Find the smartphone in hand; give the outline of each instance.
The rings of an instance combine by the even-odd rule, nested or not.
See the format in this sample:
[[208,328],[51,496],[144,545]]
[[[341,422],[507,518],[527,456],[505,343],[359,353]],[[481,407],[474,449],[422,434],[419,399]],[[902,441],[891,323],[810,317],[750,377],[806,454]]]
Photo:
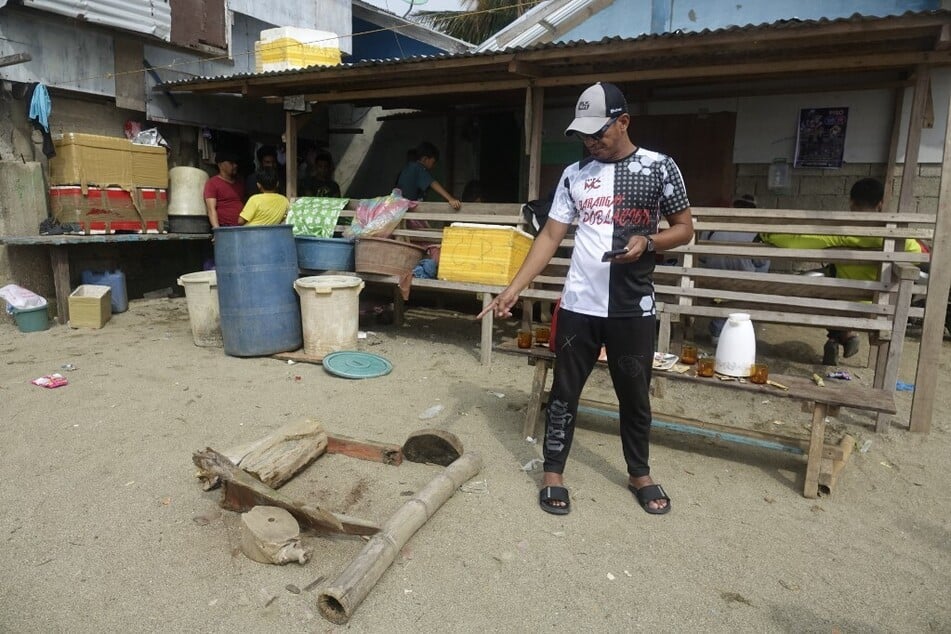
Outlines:
[[626,254],[628,252],[627,248],[622,248],[604,252],[602,256],[602,262],[608,262],[619,256]]

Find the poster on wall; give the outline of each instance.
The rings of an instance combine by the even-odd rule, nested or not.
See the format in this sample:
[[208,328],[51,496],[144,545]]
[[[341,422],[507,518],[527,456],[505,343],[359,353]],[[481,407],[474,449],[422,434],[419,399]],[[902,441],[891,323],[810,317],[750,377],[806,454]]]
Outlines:
[[794,167],[841,168],[843,161],[845,140],[849,108],[845,107],[836,108],[805,108],[800,110]]

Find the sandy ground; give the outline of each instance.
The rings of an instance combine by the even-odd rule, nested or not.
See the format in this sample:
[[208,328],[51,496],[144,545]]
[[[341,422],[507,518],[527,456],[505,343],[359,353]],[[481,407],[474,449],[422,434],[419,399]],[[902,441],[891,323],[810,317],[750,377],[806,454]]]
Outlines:
[[[316,416],[331,432],[400,444],[411,431],[428,426],[449,430],[485,459],[477,487],[456,493],[412,539],[345,627],[353,631],[787,631],[804,632],[951,631],[951,473],[949,469],[951,378],[947,349],[941,365],[934,429],[927,437],[898,429],[876,436],[868,416],[846,412],[833,428],[872,442],[867,453],[855,453],[833,495],[813,501],[801,497],[804,463],[797,456],[658,432],[654,436],[652,471],[673,497],[673,513],[658,518],[643,513],[627,490],[618,438],[612,420],[582,415],[566,477],[573,496],[574,512],[565,518],[544,514],[537,506],[538,473],[521,470],[539,451],[519,436],[532,375],[523,358],[499,354],[490,368],[478,364],[478,325],[449,310],[414,307],[405,326],[376,327],[363,346],[392,360],[395,370],[383,379],[352,381],[331,377],[320,366],[228,357],[221,350],[193,346],[184,299],[138,300],[99,331],[62,328],[23,334],[8,319],[0,323],[0,400],[2,407],[0,630],[12,632],[336,631],[316,610],[316,589],[293,594],[319,578],[333,579],[362,548],[361,539],[304,536],[314,558],[305,565],[269,566],[248,561],[238,550],[238,516],[217,507],[218,492],[202,492],[193,476],[191,453],[206,446],[222,449],[257,438],[287,421]],[[438,467],[408,463],[395,467],[326,455],[284,488],[335,510],[382,522],[438,471]],[[786,402],[737,397],[732,391],[674,385],[654,410],[800,429],[808,416]],[[821,331],[757,326],[761,350],[776,370],[811,374],[821,353]],[[67,386],[47,391],[28,381],[73,363]],[[911,338],[901,381],[912,382],[917,342]],[[434,419],[421,421],[420,414],[437,403],[445,408]],[[591,380],[591,393],[608,390],[600,375]],[[899,394],[902,416],[906,418],[911,395]],[[500,324],[500,334],[512,334],[515,324]]]

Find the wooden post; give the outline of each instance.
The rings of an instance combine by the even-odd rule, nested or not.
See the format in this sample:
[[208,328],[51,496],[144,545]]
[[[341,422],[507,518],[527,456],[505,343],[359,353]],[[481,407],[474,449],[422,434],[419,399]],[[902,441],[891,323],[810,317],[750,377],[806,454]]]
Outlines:
[[68,251],[68,247],[64,245],[51,245],[50,254],[57,308],[57,321],[61,324],[66,324],[69,319],[69,311],[68,298],[71,291],[71,279]]
[[530,131],[527,141],[526,150],[529,156],[528,193],[527,200],[537,200],[540,196],[541,151],[544,107],[544,88],[538,87],[530,87],[527,92],[526,116],[530,117],[526,122],[526,129]]
[[[492,345],[494,317],[493,312],[489,311],[482,319],[481,328],[481,337],[480,350],[481,364],[485,366],[490,366],[492,357]],[[482,307],[484,311],[491,304],[493,297],[491,293],[482,293]]]
[[535,368],[532,386],[526,414],[523,426],[522,435],[523,439],[535,436],[540,412],[542,408],[542,396],[545,391],[547,376],[551,361],[546,359],[537,359],[535,363]]
[[825,419],[827,411],[827,403],[815,402],[813,407],[812,418],[812,425],[807,456],[807,467],[803,495],[807,498],[818,498],[819,475],[824,447],[825,427]]
[[286,194],[289,199],[293,200],[297,197],[298,165],[297,138],[298,134],[298,122],[294,112],[290,111],[285,111],[285,128]]
[[951,281],[949,254],[951,247],[951,102],[949,104],[943,155],[941,184],[932,251],[930,275],[923,327],[921,338],[910,421],[910,431],[926,433],[930,431],[936,389],[937,375],[942,347],[945,318]]
[[467,453],[447,467],[434,478],[412,499],[397,510],[343,572],[318,595],[318,607],[322,615],[333,623],[340,624],[346,623],[396,557],[400,550],[415,533],[454,493],[461,485],[478,473],[482,465],[482,459],[478,453]]

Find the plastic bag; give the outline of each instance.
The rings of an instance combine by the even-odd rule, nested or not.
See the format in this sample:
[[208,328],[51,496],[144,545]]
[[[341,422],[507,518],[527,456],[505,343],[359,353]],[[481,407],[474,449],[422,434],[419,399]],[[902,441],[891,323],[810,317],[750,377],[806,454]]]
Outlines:
[[152,128],[136,133],[132,139],[132,143],[136,144],[160,147],[169,148],[168,144],[159,132],[157,128]]
[[21,310],[26,309],[43,307],[47,305],[46,299],[26,289],[12,284],[0,288],[0,298],[6,301],[8,305],[8,312],[12,313],[13,309]]
[[403,198],[399,189],[395,189],[387,196],[360,200],[351,225],[344,230],[344,237],[350,238],[367,237],[376,237],[385,238],[390,235],[402,219],[406,211],[416,205],[415,201],[411,201]]

